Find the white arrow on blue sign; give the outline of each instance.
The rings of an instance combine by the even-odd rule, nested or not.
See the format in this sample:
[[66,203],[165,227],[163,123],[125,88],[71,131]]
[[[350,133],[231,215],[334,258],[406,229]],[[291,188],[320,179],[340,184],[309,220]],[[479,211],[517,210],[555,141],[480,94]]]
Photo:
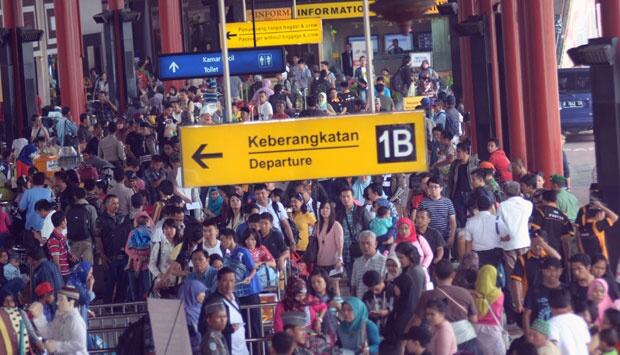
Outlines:
[[[159,57],[159,72],[161,80],[168,80],[183,79],[205,77],[215,77],[223,75],[222,59],[221,52],[207,52],[203,53],[191,53],[169,54],[163,55]],[[285,70],[285,60],[283,48],[263,48],[257,49],[251,49],[229,50],[229,62],[231,75],[264,74],[268,74],[282,72]]]

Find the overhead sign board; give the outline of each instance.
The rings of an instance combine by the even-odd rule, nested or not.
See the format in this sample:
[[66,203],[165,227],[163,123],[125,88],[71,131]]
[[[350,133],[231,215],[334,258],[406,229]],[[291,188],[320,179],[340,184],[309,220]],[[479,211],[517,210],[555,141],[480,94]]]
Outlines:
[[[361,18],[363,15],[363,1],[345,1],[343,2],[330,2],[310,4],[297,4],[297,18],[320,18],[325,20],[336,19]],[[256,21],[263,21],[291,19],[292,9],[288,7],[286,8],[273,8],[255,9]],[[251,22],[252,18],[252,11],[247,9],[247,17]],[[374,12],[370,11],[369,16],[375,16]],[[368,4],[375,3],[372,0]]]
[[425,98],[425,96],[413,96],[411,97],[404,97],[403,100],[403,110],[406,111],[413,111],[417,109],[415,108],[421,105],[421,100]]
[[[294,19],[296,20],[276,21],[263,21],[255,23],[256,37],[256,47],[291,45],[304,44],[317,44],[322,42],[322,23],[321,19]],[[254,28],[252,22],[241,22],[237,23],[227,23],[226,30],[227,43],[229,48],[242,48],[254,46]]]
[[182,164],[184,186],[189,187],[299,180],[308,179],[421,171],[427,171],[424,119],[422,112],[343,116],[336,118],[294,119],[205,126],[187,126],[181,128]]
[[428,9],[424,14],[427,15],[439,15],[439,12],[438,5],[440,5],[448,3],[448,0],[435,0],[435,5]]
[[[205,52],[203,53],[186,53],[161,55],[159,58],[159,71],[161,80],[169,80],[193,78],[206,77],[215,77],[223,75],[222,57],[221,52]],[[264,74],[283,72],[285,69],[285,57],[283,48],[260,48],[256,49],[234,50],[228,51],[230,70],[231,75]]]

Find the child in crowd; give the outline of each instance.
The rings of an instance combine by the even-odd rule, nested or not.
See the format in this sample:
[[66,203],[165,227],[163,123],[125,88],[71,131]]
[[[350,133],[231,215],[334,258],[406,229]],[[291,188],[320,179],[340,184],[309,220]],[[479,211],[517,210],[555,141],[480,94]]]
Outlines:
[[131,296],[131,301],[140,301],[144,299],[149,289],[150,285],[149,273],[148,269],[150,253],[150,248],[152,232],[148,225],[150,218],[146,213],[137,216],[135,220],[136,227],[131,232],[128,238],[125,250],[129,258],[128,265],[128,274],[129,288]]
[[369,311],[369,318],[381,329],[386,325],[387,317],[394,307],[394,297],[393,288],[391,285],[387,286],[381,275],[376,270],[371,270],[364,273],[362,280],[369,290],[363,295],[363,300]]
[[26,284],[29,279],[26,274],[21,274],[19,266],[20,266],[20,257],[18,253],[9,252],[8,257],[8,262],[3,268],[3,273],[4,277],[7,282],[16,279],[21,278]]
[[[370,229],[374,232],[377,237],[380,237],[386,234],[393,225],[391,216],[389,208],[384,206],[376,207],[376,217],[370,221]],[[375,202],[375,206],[373,208],[377,206],[377,202]]]
[[431,355],[430,351],[427,348],[430,341],[432,337],[430,330],[425,326],[413,326],[404,336],[406,341],[405,346],[405,354],[410,355]]
[[43,313],[47,321],[50,322],[53,320],[55,313],[55,298],[53,286],[50,282],[43,282],[36,286],[34,290],[38,300],[43,306]]
[[4,285],[5,282],[6,284],[6,280],[4,277],[4,266],[9,263],[9,258],[8,251],[4,250],[5,249],[0,249],[0,270],[3,272],[0,272],[0,286]]
[[220,270],[224,265],[222,256],[218,254],[211,254],[209,258],[209,262],[210,266],[216,269],[216,270]]
[[600,336],[599,349],[601,355],[618,355],[618,352],[615,346],[619,342],[619,337],[617,331],[613,327],[609,329],[605,329],[600,332]]

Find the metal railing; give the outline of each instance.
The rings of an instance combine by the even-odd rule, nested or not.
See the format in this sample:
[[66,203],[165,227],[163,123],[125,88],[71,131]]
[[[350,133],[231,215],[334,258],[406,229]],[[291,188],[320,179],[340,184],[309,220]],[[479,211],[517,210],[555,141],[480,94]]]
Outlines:
[[[99,337],[105,343],[106,349],[89,350],[89,354],[109,354],[115,352],[119,338],[127,328],[127,327],[147,314],[147,309],[146,302],[134,302],[129,303],[98,305],[94,305],[89,309],[96,314],[96,318],[89,318],[89,325],[88,334]],[[260,331],[257,337],[255,334],[245,340],[251,355],[259,355],[268,354],[269,343],[273,334],[273,328],[275,313],[275,308],[278,303],[279,297],[274,293],[274,301],[253,305],[244,305],[240,306],[241,313],[246,315],[246,329],[252,329],[253,322],[252,318],[249,314],[251,310],[259,309],[260,313]]]

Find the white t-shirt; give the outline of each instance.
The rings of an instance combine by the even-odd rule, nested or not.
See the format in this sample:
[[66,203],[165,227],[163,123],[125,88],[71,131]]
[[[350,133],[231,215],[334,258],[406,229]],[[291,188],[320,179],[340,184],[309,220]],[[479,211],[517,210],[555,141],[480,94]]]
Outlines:
[[[53,210],[45,217],[40,233],[41,233],[41,238],[46,241],[48,240],[50,236],[54,229],[54,227],[51,219],[53,214],[57,211]],[[67,231],[65,228],[62,233],[63,235],[67,235]]]
[[549,339],[557,344],[560,350],[563,355],[581,355],[588,354],[588,344],[591,340],[590,334],[586,322],[580,317],[571,312],[553,317],[549,320],[550,328],[550,334]]
[[512,250],[530,247],[531,241],[529,233],[529,219],[532,213],[533,207],[532,203],[518,196],[515,196],[501,202],[498,210],[498,214],[508,229],[510,236],[510,240],[506,242],[502,242],[502,246],[504,250]]
[[467,241],[472,241],[472,251],[484,251],[491,250],[495,248],[501,247],[501,243],[500,238],[509,234],[508,229],[501,219],[487,211],[481,211],[479,214],[468,219],[466,225],[464,232],[464,239]]
[[264,104],[259,104],[258,106],[258,110],[259,120],[263,121],[264,120],[268,120],[272,118],[273,114],[273,109],[271,105],[267,100]]

